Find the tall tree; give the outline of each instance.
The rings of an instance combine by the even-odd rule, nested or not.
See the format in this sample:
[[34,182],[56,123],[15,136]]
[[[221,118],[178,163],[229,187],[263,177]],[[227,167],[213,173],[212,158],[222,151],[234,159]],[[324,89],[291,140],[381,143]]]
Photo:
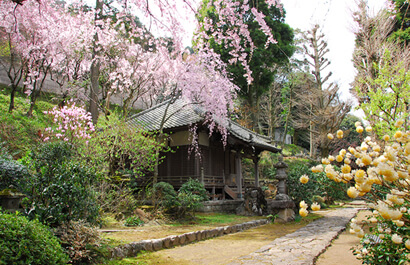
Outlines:
[[[259,108],[261,96],[268,91],[274,79],[275,73],[274,65],[283,64],[291,57],[294,51],[292,44],[294,35],[292,30],[288,25],[284,23],[285,12],[281,6],[271,6],[264,0],[248,1],[244,0],[238,1],[230,8],[234,8],[242,15],[235,19],[239,19],[249,31],[249,35],[240,33],[235,40],[228,37],[236,33],[236,29],[232,26],[231,22],[223,17],[223,13],[217,11],[226,3],[221,1],[211,0],[204,0],[202,4],[198,15],[198,19],[202,26],[198,35],[203,41],[208,43],[213,50],[218,53],[223,61],[228,64],[227,70],[234,83],[240,88],[239,94],[244,100],[251,112],[251,123],[252,129],[261,132],[262,128],[259,117],[260,113]],[[246,56],[240,56],[233,52],[234,50],[231,44],[240,49],[247,52]],[[214,33],[218,28],[221,32],[215,37]],[[197,43],[195,47],[200,47]]]
[[332,74],[332,71],[323,76],[324,70],[329,66],[330,62],[325,56],[329,51],[326,41],[324,39],[324,34],[320,33],[319,25],[315,25],[312,29],[302,34],[305,42],[303,47],[307,58],[306,59],[311,71],[311,75],[305,76],[311,80],[308,90],[298,102],[304,107],[306,113],[301,113],[301,117],[309,123],[310,141],[310,157],[316,157],[316,148],[321,149],[321,157],[327,157],[329,150],[329,142],[326,136],[328,133],[336,130],[345,116],[350,110],[350,104],[341,101],[338,94],[339,86],[333,82],[327,82]]
[[406,43],[402,40],[394,38],[395,27],[397,27],[396,21],[391,17],[391,13],[383,10],[374,16],[370,14],[365,1],[360,1],[358,11],[354,13],[354,18],[357,25],[356,33],[356,45],[353,60],[357,72],[351,92],[357,99],[359,103],[359,107],[364,111],[367,119],[374,129],[374,133],[379,134],[388,133],[391,129],[390,124],[393,125],[395,119],[402,118],[407,118],[408,108],[408,74],[410,62],[410,52]]

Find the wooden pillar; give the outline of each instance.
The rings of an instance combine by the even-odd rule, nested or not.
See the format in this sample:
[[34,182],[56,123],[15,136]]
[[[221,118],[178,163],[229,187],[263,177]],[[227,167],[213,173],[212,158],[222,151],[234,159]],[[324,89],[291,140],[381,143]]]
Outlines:
[[238,198],[242,199],[242,170],[241,159],[241,155],[239,151],[236,154],[236,182],[237,186]]
[[258,166],[259,158],[257,155],[254,159],[254,166],[255,182],[255,187],[259,187],[259,171]]
[[202,166],[201,169],[200,182],[204,185],[205,185],[204,176],[204,170]]

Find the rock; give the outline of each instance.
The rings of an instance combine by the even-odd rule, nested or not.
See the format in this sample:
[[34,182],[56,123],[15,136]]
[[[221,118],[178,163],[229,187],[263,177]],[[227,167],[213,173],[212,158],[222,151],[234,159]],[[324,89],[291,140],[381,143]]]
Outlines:
[[171,242],[171,238],[169,237],[165,237],[167,238],[163,238],[163,248],[168,248],[172,247]]
[[170,240],[170,247],[175,247],[180,245],[179,237],[174,235],[168,237]]
[[281,209],[278,214],[276,220],[275,218],[275,222],[282,223],[290,222],[295,220],[295,213],[292,208],[287,208],[285,209]]
[[151,240],[142,240],[138,242],[141,244],[143,250],[148,251],[152,251],[153,249],[153,245]]
[[182,245],[186,243],[186,238],[185,234],[180,235],[178,237],[180,246],[181,245]]
[[222,228],[224,229],[224,234],[230,234],[232,229],[231,228],[230,226],[226,226]]
[[130,257],[134,257],[142,250],[142,246],[138,242],[134,242],[129,244],[130,248]]
[[137,208],[134,212],[134,214],[138,216],[140,219],[141,220],[145,223],[147,223],[149,221],[148,216],[144,211],[144,210]]
[[161,239],[153,239],[152,242],[152,247],[154,251],[157,251],[163,248],[163,240]]
[[196,233],[194,232],[189,232],[191,233],[187,233],[185,234],[186,238],[186,243],[190,243],[196,240]]

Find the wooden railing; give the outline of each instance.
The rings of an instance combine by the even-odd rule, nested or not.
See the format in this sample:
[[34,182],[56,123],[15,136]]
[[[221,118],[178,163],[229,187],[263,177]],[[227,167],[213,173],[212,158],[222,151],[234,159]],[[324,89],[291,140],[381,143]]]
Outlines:
[[224,180],[223,176],[217,176],[205,175],[201,176],[195,175],[197,176],[159,176],[158,178],[158,182],[162,182],[161,181],[169,183],[175,187],[180,187],[183,183],[187,182],[190,178],[195,179],[199,181],[204,184],[206,188],[211,187],[224,187]]

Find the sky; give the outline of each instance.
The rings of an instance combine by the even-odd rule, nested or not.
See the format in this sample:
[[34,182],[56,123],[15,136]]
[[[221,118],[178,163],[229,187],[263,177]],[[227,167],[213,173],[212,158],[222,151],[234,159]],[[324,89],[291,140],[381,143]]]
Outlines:
[[[327,68],[333,73],[329,80],[338,83],[340,87],[341,98],[344,100],[353,100],[349,91],[350,85],[354,78],[355,72],[352,61],[352,55],[354,48],[354,24],[352,16],[352,11],[356,9],[356,5],[355,0],[282,0],[286,14],[286,18],[285,22],[293,28],[298,28],[304,31],[311,29],[316,23],[320,26],[328,44],[329,52],[325,55],[331,63]],[[386,0],[368,0],[369,9],[371,13],[375,14],[380,8],[384,7]],[[362,113],[356,111],[352,114],[363,117]],[[353,104],[358,104],[354,100]]]

